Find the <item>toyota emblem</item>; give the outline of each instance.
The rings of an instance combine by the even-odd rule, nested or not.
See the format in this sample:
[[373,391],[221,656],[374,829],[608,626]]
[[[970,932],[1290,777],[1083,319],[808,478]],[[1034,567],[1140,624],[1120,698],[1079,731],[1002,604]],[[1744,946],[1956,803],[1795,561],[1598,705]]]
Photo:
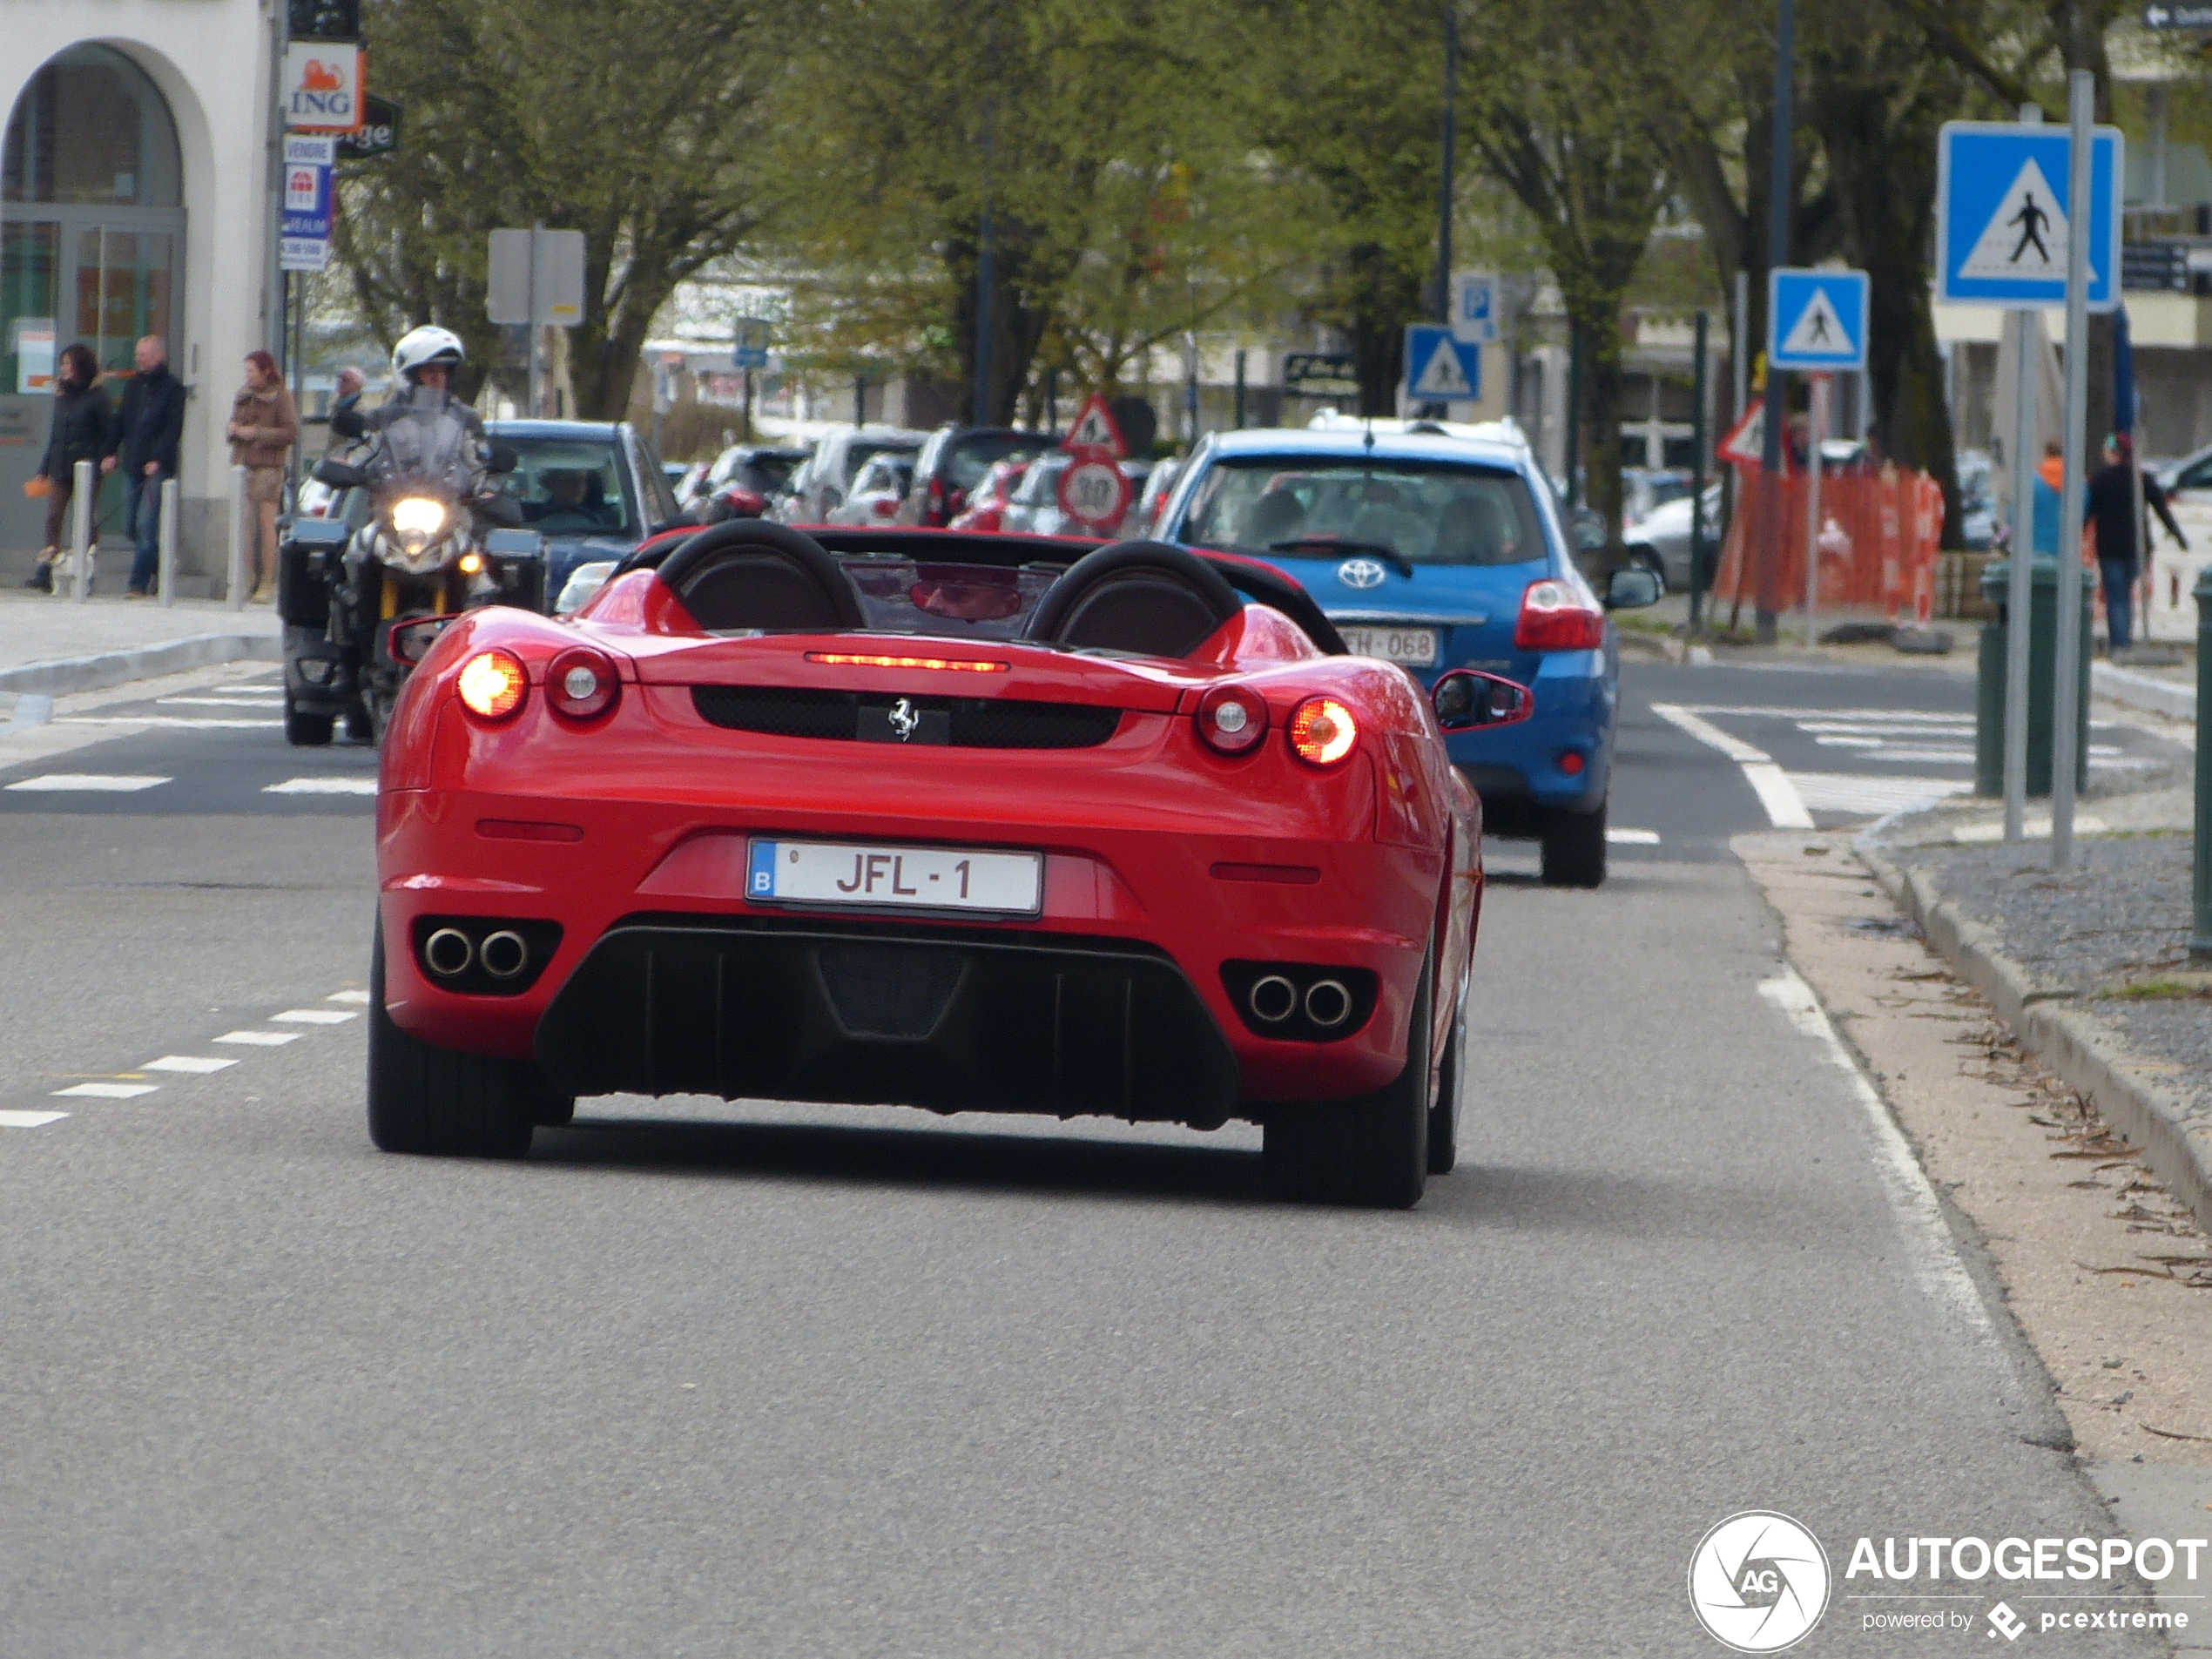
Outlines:
[[1384,565],[1372,558],[1357,557],[1347,560],[1339,565],[1337,574],[1339,580],[1349,588],[1364,590],[1374,589],[1383,583],[1386,574]]
[[894,702],[888,715],[888,723],[892,731],[900,742],[910,740],[920,724],[918,714],[912,699],[901,697]]

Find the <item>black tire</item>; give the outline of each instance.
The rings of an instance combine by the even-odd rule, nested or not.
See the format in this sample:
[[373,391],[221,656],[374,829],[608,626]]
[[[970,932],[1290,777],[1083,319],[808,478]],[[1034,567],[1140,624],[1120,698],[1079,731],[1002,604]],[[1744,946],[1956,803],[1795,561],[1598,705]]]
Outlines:
[[1433,1006],[1433,954],[1424,960],[1419,988],[1409,1016],[1406,1062],[1398,1079],[1369,1095],[1348,1101],[1278,1109],[1268,1116],[1264,1130],[1263,1163],[1270,1190],[1280,1197],[1360,1207],[1411,1209],[1423,1196],[1427,1171],[1430,1115],[1430,1017]]
[[357,705],[348,709],[344,718],[345,734],[349,740],[363,744],[373,743],[376,738],[373,722],[366,709]]
[[1546,813],[1541,840],[1541,880],[1545,886],[1597,888],[1605,881],[1607,871],[1607,806],[1602,802],[1594,813],[1555,811]]
[[309,713],[297,710],[287,690],[284,705],[284,726],[287,743],[293,746],[325,746],[332,743],[334,724],[333,717]]
[[574,1102],[554,1094],[536,1063],[447,1050],[414,1037],[392,1022],[384,1002],[384,956],[380,925],[373,948],[371,1004],[368,1063],[368,1118],[371,1140],[386,1152],[503,1158],[518,1158],[527,1152],[538,1122],[566,1123]]
[[1464,1066],[1467,988],[1463,981],[1457,996],[1455,1014],[1438,1073],[1437,1096],[1429,1109],[1426,1163],[1429,1176],[1450,1174],[1457,1163],[1457,1143],[1465,1070]]
[[1664,598],[1669,586],[1663,560],[1656,549],[1640,546],[1632,550],[1640,564],[1652,575],[1657,582],[1660,597]]

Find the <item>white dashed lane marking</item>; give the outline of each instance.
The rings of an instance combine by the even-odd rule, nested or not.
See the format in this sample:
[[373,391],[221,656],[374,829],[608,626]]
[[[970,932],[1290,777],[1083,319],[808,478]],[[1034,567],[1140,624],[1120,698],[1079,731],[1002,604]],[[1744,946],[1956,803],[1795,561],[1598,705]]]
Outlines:
[[313,1025],[333,1025],[343,1023],[359,1016],[354,1012],[334,1009],[314,1008],[286,1010],[271,1016],[272,1023],[290,1023]]
[[1608,827],[1605,837],[1609,845],[1656,846],[1660,844],[1662,838],[1658,832],[1647,829],[1619,827]]
[[177,1073],[199,1075],[216,1072],[238,1063],[234,1059],[184,1055],[164,1055],[138,1068],[141,1071]]
[[362,989],[350,989],[334,993],[324,1000],[330,1001],[365,1006],[370,1003],[370,993]]
[[113,1099],[132,1099],[155,1092],[158,1085],[98,1082],[86,1082],[51,1092],[54,1097],[73,1097]]
[[305,1034],[298,1032],[278,1032],[247,1030],[238,1030],[214,1037],[213,1042],[260,1047],[274,1047],[297,1041]]
[[374,777],[323,776],[295,778],[265,786],[262,792],[273,794],[340,794],[373,796],[377,793],[378,783]]
[[59,773],[39,775],[10,783],[4,787],[14,792],[131,792],[152,788],[172,781],[167,776]]
[[0,1110],[0,1128],[34,1129],[67,1118],[71,1114],[57,1111]]

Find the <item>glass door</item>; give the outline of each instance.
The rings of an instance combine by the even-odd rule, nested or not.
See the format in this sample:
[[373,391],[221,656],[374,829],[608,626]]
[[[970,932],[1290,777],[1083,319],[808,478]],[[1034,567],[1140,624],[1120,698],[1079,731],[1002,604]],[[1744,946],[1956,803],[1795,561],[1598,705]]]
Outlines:
[[0,395],[28,395],[46,393],[57,352],[65,341],[57,339],[62,287],[60,271],[61,233],[57,223],[9,220],[0,224]]
[[[71,231],[72,260],[63,342],[82,342],[91,349],[102,371],[111,403],[119,404],[124,381],[135,369],[135,343],[143,335],[156,334],[172,341],[172,237],[167,233],[96,222]],[[104,478],[98,499],[98,514],[104,534],[121,534],[126,523],[125,482],[119,471]]]

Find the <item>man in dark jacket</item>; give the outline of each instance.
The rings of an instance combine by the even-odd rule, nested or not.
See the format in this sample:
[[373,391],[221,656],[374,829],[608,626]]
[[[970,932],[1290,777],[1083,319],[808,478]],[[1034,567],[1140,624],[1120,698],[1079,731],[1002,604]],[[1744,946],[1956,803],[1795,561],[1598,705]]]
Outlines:
[[134,357],[136,370],[124,391],[110,453],[102,463],[104,473],[123,468],[126,477],[126,521],[136,550],[128,590],[130,597],[145,597],[151,590],[157,573],[161,484],[177,474],[186,389],[167,367],[165,341],[151,334],[138,341]]
[[[2128,649],[2132,638],[2133,593],[2139,562],[2136,475],[2130,437],[2116,434],[2107,440],[2104,450],[2105,465],[2091,475],[2087,485],[2084,522],[2095,527],[2096,550],[2106,606],[2110,652],[2116,654]],[[2177,544],[2186,550],[2188,543],[2169,509],[2164,492],[2155,479],[2146,473],[2141,478],[2142,503],[2155,511]]]

